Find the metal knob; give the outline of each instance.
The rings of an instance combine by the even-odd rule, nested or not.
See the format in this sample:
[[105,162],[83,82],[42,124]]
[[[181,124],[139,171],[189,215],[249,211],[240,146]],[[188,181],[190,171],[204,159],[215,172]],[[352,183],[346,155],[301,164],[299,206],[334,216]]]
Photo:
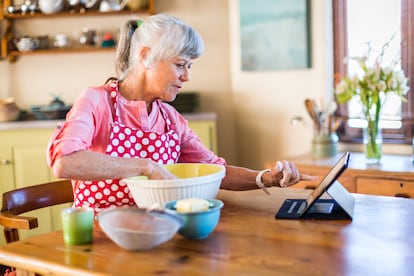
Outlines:
[[11,163],[11,161],[7,159],[3,159],[1,162],[2,165],[10,165]]

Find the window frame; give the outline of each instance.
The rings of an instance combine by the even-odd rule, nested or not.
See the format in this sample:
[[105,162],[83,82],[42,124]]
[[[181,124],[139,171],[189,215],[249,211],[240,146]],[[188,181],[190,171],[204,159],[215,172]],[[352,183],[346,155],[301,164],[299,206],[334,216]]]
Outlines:
[[[383,129],[383,142],[391,144],[411,144],[413,137],[414,109],[414,23],[414,3],[410,0],[401,0],[401,64],[406,76],[408,77],[408,85],[410,89],[407,94],[407,102],[402,103],[402,128],[397,130]],[[347,54],[347,0],[340,1],[333,0],[333,25],[334,67],[334,86],[338,83],[341,77],[347,75],[347,68],[343,61]],[[340,141],[352,143],[362,143],[362,129],[351,128],[347,126],[348,112],[346,104],[339,105],[335,115],[343,120],[343,122],[337,131]]]

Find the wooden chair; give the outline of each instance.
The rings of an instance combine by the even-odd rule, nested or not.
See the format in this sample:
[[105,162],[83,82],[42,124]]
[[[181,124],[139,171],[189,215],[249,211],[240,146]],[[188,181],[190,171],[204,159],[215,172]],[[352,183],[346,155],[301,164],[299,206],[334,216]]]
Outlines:
[[4,234],[6,242],[9,243],[20,240],[19,239],[18,229],[32,229],[38,227],[38,219],[34,217],[21,216],[20,214],[30,211],[59,204],[73,202],[73,194],[72,185],[70,180],[60,180],[27,187],[5,192],[2,197],[2,206],[0,214],[0,225],[4,226]]

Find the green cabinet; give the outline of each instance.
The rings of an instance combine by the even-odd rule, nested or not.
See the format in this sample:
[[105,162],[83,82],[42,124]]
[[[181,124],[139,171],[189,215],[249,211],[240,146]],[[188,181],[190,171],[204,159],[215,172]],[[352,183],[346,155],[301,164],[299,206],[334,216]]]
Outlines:
[[[0,189],[1,193],[11,190],[50,181],[54,178],[46,162],[46,148],[48,140],[52,133],[53,128],[42,128],[40,129],[24,129],[4,130],[0,131],[0,158],[1,162],[0,167]],[[60,220],[59,213],[61,208],[71,204],[62,204],[64,205],[51,208],[45,208],[27,213],[28,216],[35,216],[39,218],[39,227],[33,230],[27,231],[20,231],[20,235],[21,239],[30,236],[54,230],[60,229]],[[0,240],[0,244],[4,244],[4,238],[2,234]]]
[[216,122],[213,120],[202,120],[198,121],[189,121],[189,126],[198,136],[203,143],[204,145],[217,154],[217,145]]

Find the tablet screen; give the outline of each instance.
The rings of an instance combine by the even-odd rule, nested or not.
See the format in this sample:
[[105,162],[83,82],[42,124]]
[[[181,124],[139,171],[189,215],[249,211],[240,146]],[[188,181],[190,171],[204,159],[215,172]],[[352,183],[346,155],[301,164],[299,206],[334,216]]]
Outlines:
[[304,211],[304,212],[311,207],[314,202],[328,189],[347,167],[348,165],[350,154],[349,152],[346,152],[336,164],[331,169],[328,173],[323,179],[320,183],[307,198],[306,201],[306,207]]

